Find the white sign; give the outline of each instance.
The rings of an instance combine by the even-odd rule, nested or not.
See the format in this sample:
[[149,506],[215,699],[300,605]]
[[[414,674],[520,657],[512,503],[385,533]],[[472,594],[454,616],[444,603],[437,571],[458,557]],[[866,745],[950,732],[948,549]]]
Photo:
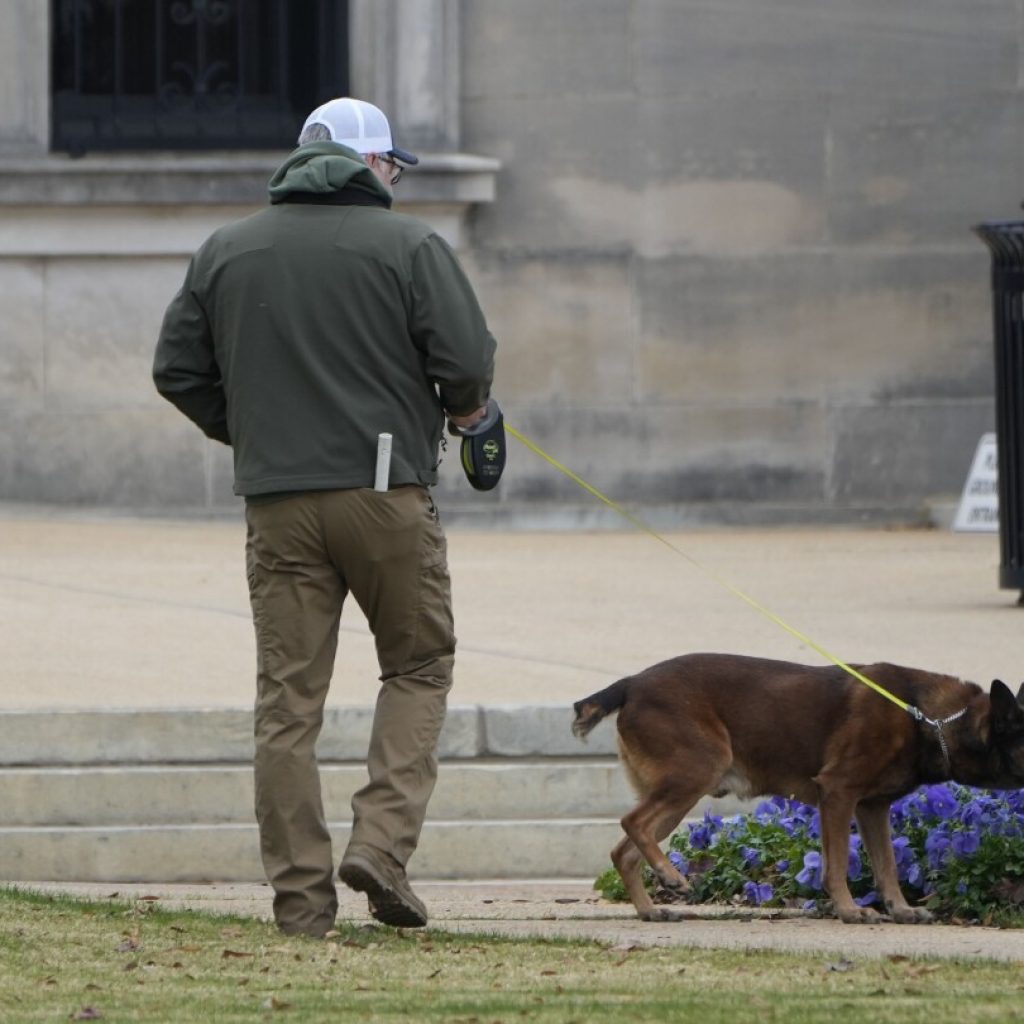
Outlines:
[[999,532],[997,439],[995,433],[986,433],[980,440],[964,488],[953,527],[954,531],[971,532]]

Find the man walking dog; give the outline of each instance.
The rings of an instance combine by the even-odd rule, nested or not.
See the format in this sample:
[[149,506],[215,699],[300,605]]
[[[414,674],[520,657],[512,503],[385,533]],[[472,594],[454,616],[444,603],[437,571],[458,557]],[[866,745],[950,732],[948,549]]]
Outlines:
[[[431,496],[445,414],[456,427],[471,428],[484,414],[492,380],[495,345],[470,285],[448,246],[426,224],[392,211],[392,186],[417,158],[394,145],[388,120],[378,107],[341,97],[310,113],[295,149],[270,180],[270,207],[215,232],[193,257],[183,285],[166,312],[155,355],[154,378],[158,391],[212,438],[233,446],[236,493],[246,497],[248,580],[257,641],[256,808],[264,867],[275,892],[274,917],[284,933],[321,936],[333,927],[337,908],[331,844],[322,806],[315,748],[335,655],[340,614],[350,592],[365,613],[375,640],[382,677],[367,762],[369,783],[353,797],[353,828],[338,874],[343,882],[368,896],[371,913],[385,924],[425,926],[428,913],[405,879],[436,778],[436,745],[445,715],[455,645],[445,539]],[[393,436],[387,489],[374,490],[378,434]]]

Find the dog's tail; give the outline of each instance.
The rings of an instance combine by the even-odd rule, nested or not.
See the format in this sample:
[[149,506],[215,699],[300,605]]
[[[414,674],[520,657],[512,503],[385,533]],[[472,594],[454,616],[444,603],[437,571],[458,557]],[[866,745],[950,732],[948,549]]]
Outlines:
[[628,685],[633,677],[627,677],[617,681],[606,688],[574,704],[575,717],[572,727],[573,734],[583,740],[596,725],[608,715],[619,710],[625,703]]

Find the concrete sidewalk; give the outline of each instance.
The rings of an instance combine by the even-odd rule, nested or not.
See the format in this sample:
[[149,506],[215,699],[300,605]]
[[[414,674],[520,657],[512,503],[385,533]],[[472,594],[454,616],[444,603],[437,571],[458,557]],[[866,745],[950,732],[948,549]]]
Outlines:
[[[820,956],[823,961],[904,956],[1024,962],[1024,931],[952,926],[844,925],[833,919],[811,918],[797,912],[714,907],[690,907],[691,918],[677,923],[639,922],[629,904],[611,904],[599,898],[588,880],[565,880],[479,882],[465,884],[418,882],[416,888],[428,906],[431,927],[448,933],[527,937],[565,938],[597,942],[627,951],[634,948],[671,947],[772,950]],[[21,888],[69,894],[92,899],[145,900],[169,909],[184,909],[272,919],[271,894],[267,885],[149,886],[141,885],[18,883]],[[339,920],[372,925],[363,897],[339,887]]]
[[[723,577],[845,661],[888,660],[950,673],[986,684],[996,677],[1018,682],[1022,609],[1015,606],[1017,593],[997,589],[998,541],[994,535],[955,535],[947,532],[832,529],[741,529],[668,534],[684,558],[642,532],[547,533],[450,531],[449,544],[459,645],[453,705],[568,705],[619,677],[684,651],[717,650],[820,663],[822,658],[693,565],[690,560]],[[0,709],[252,707],[254,646],[243,568],[244,525],[237,521],[158,521],[65,514],[0,506],[0,615],[4,660],[0,675]],[[377,696],[377,670],[371,637],[354,601],[345,611],[330,705],[371,705]]]

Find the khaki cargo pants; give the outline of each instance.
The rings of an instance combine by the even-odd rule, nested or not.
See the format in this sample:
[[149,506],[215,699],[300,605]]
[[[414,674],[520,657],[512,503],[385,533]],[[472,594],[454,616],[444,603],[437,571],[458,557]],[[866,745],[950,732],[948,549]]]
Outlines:
[[331,842],[324,816],[315,748],[334,663],[342,605],[350,591],[366,616],[375,639],[382,684],[377,701],[367,762],[369,783],[352,797],[353,823],[349,846],[379,860],[388,855],[404,867],[415,849],[436,778],[436,745],[445,715],[455,647],[445,537],[427,489],[409,485],[384,492],[362,489],[307,492],[269,503],[247,505],[247,571],[257,642],[258,690],[255,711],[255,801],[264,867],[275,892],[274,915],[283,931],[319,934],[333,927],[337,906]]

